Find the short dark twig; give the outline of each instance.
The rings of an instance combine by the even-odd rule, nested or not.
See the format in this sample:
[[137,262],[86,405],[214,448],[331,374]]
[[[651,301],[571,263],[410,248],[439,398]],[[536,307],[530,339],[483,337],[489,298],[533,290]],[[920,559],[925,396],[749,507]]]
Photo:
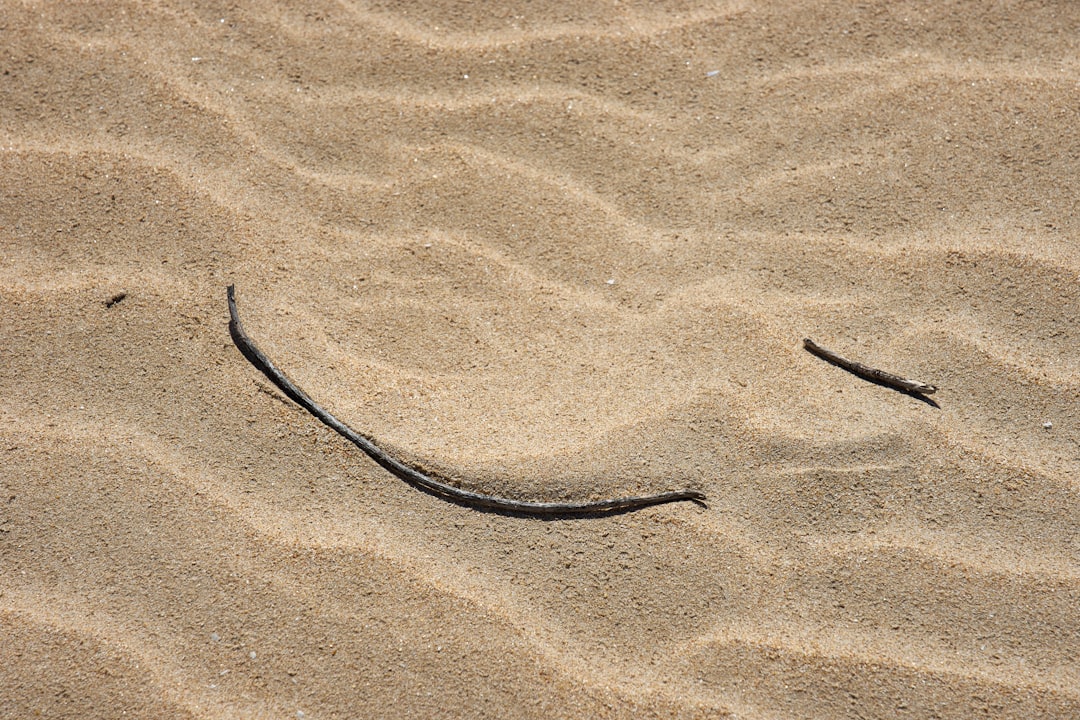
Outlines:
[[815,355],[864,379],[907,393],[918,395],[932,394],[938,389],[933,385],[911,380],[856,362],[847,359],[827,349],[821,347],[808,338],[803,341],[805,349]]
[[587,515],[630,511],[654,505],[684,500],[704,503],[705,494],[692,490],[683,490],[651,495],[572,503],[520,501],[465,490],[403,463],[385,452],[370,439],[353,430],[324,409],[280,371],[246,334],[240,320],[235,297],[234,285],[226,289],[230,316],[229,330],[234,343],[243,355],[287,396],[322,422],[358,447],[380,466],[411,485],[434,495],[475,508],[536,516]]

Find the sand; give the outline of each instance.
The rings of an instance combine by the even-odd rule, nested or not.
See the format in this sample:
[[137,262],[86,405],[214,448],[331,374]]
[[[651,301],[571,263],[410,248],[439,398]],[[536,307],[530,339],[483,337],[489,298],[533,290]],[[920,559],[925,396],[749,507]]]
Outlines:
[[[1080,5],[1072,2],[918,3],[778,2],[308,3],[4,2],[0,34],[0,717],[469,718],[1072,718],[1080,714]],[[226,286],[234,283],[249,334],[296,382],[350,425],[470,489],[529,500],[583,500],[694,487],[709,498],[606,517],[546,520],[475,511],[420,492],[390,475],[284,397],[237,352],[227,332]],[[804,336],[852,359],[938,386],[934,405],[858,378],[803,351]]]

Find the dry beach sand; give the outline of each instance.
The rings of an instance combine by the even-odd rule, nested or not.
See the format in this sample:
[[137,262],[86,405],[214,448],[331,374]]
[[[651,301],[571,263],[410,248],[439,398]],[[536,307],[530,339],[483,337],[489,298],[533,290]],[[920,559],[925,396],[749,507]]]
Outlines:
[[[378,718],[405,717],[1076,718],[1080,708],[1080,3],[561,2],[25,2],[6,1],[0,25],[0,717]],[[577,500],[695,488],[708,495],[708,507],[682,502],[609,517],[545,520],[480,512],[421,493],[390,475],[274,390],[229,341],[225,293],[235,283],[247,331],[297,383],[350,425],[471,489],[522,499]],[[938,386],[936,407],[837,369],[801,349],[802,337],[866,363]]]

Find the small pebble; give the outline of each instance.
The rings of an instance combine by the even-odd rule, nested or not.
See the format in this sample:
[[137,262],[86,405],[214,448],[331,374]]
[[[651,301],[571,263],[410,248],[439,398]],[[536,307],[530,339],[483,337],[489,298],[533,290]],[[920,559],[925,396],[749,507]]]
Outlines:
[[1054,426],[1053,425],[1051,421],[1046,421],[1042,424],[1044,429],[1050,429]]

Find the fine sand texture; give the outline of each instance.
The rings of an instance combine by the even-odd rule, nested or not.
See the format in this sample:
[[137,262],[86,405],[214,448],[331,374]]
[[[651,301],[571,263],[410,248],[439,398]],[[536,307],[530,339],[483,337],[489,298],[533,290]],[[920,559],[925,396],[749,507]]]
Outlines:
[[[0,17],[0,718],[1080,718],[1080,4],[1066,0],[978,2],[425,1],[5,2]],[[524,500],[579,501],[692,489],[708,497],[607,516],[543,519],[481,511],[423,493],[394,477],[280,393],[235,347],[228,332],[227,285],[234,284],[248,334],[299,386],[353,428],[465,489]],[[850,359],[938,387],[917,397],[862,379],[804,350],[803,337]]]

